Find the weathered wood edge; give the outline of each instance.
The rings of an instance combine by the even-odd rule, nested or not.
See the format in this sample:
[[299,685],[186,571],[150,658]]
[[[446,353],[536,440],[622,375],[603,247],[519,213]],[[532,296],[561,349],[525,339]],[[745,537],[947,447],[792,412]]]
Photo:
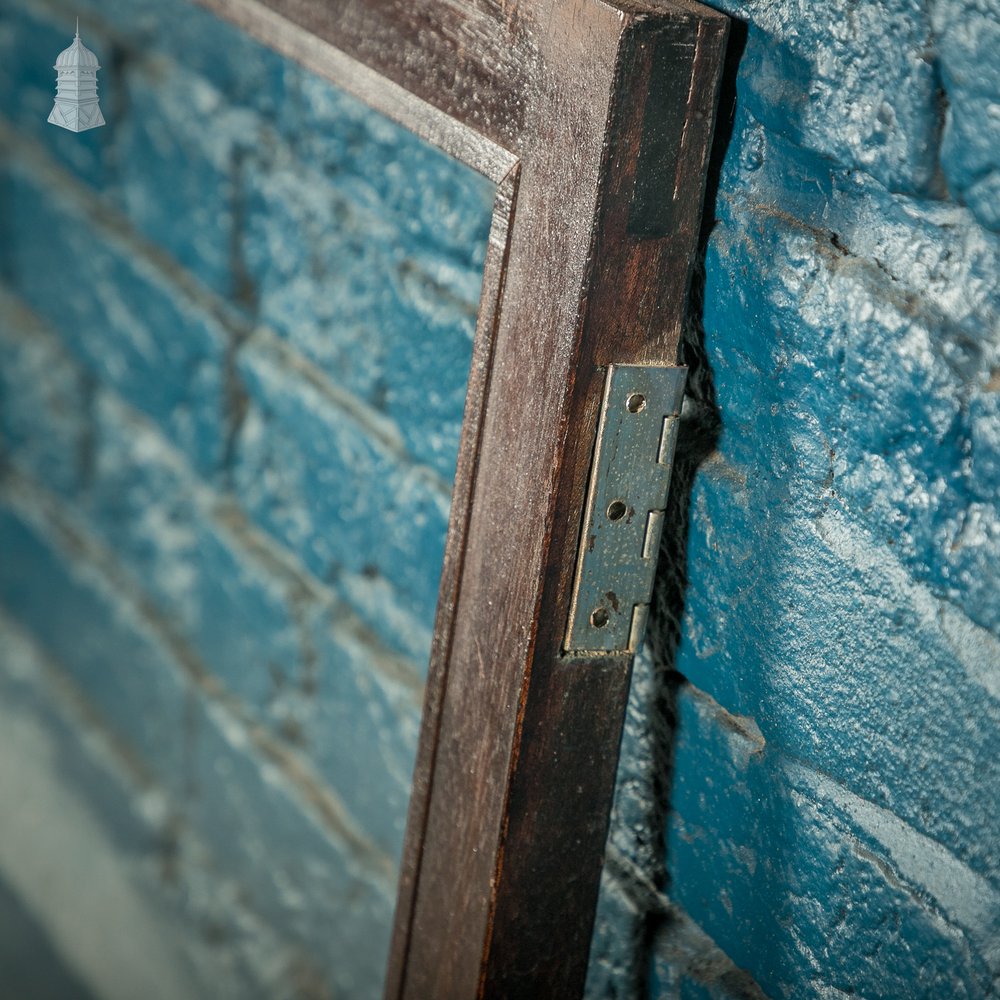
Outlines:
[[[331,23],[335,14],[334,5],[276,2],[266,3],[261,0],[194,0],[203,6],[241,28],[271,48],[331,82],[386,117],[396,122],[496,183],[501,183],[518,161],[516,154],[432,102],[424,99],[380,71],[371,67],[310,27],[320,19],[309,10],[315,7],[325,11],[324,21]],[[404,48],[390,38],[386,44],[401,62],[410,58],[412,43]],[[295,11],[310,14],[300,22],[292,16]]]
[[[506,379],[489,405],[494,422],[483,443],[481,481],[490,494],[477,496],[466,562],[475,570],[465,582],[443,713],[436,772],[430,787],[437,824],[429,823],[421,864],[425,872],[423,909],[414,907],[415,942],[402,996],[575,996],[582,987],[631,661],[628,657],[574,662],[559,650],[604,366],[610,361],[666,363],[675,360],[691,261],[695,249],[714,105],[727,21],[685,5],[677,12],[623,16],[598,25],[623,40],[603,94],[591,94],[594,109],[612,109],[606,122],[593,122],[604,148],[563,165],[537,187],[521,188],[516,224],[528,216],[521,238],[535,231],[529,216],[537,215],[554,261],[567,251],[552,228],[566,175],[593,199],[586,222],[591,245],[584,271],[570,252],[554,287],[548,323],[532,345],[536,358],[523,354],[526,337],[511,332],[538,318],[516,277],[532,251],[515,240],[510,263],[512,281],[504,300],[501,333],[508,332],[494,362],[503,370],[518,366],[525,372],[520,386]],[[685,56],[680,149],[667,188],[673,212],[662,237],[635,236],[628,226],[639,149],[647,123],[645,101],[659,43],[675,46]],[[532,149],[528,132],[522,166],[551,165],[550,149]],[[572,327],[563,327],[562,299],[578,281]],[[523,551],[510,553],[509,536],[523,530]],[[495,857],[487,899],[485,857]],[[589,741],[577,739],[580,721],[590,723]],[[546,508],[543,526],[534,512],[540,505]],[[541,421],[523,416],[534,405]],[[481,934],[481,954],[475,966],[475,944]],[[507,613],[500,633],[496,613]]]
[[482,416],[486,401],[510,247],[511,226],[516,208],[519,167],[515,165],[497,188],[487,250],[472,362],[470,371],[448,531],[422,717],[421,732],[409,808],[384,996],[397,996],[402,990],[401,978],[406,965],[418,873],[423,850],[429,799],[440,727],[441,706],[447,684],[447,672],[464,555],[472,506],[482,428]]
[[[728,21],[685,4],[692,20],[669,15],[637,16],[623,36],[600,186],[601,193],[591,264],[581,301],[579,358],[569,394],[570,419],[559,486],[554,494],[548,562],[533,659],[525,678],[521,719],[512,753],[510,778],[480,994],[484,997],[575,997],[582,994],[633,657],[576,658],[561,651],[586,484],[606,366],[610,363],[677,363],[684,306],[697,239]],[[636,237],[628,232],[641,143],[648,132],[650,80],[664,51],[677,63],[691,42],[680,154],[664,195],[673,196],[668,231],[659,238]]]
[[541,30],[533,38],[545,70],[525,82],[526,99],[519,192],[492,374],[448,672],[412,923],[411,942],[400,998],[472,997],[485,988],[484,943],[489,935],[512,751],[522,716],[521,694],[538,624],[555,475],[566,430],[566,398],[579,336],[579,311],[599,196],[598,181],[619,42],[627,21],[618,11],[590,0],[553,0],[531,6]]

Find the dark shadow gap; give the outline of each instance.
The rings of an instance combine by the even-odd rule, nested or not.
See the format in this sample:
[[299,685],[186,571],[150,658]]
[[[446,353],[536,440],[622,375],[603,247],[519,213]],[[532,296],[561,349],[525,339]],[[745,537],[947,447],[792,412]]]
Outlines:
[[[648,833],[650,842],[661,845],[657,870],[649,873],[659,892],[667,892],[666,839],[672,787],[678,690],[683,678],[676,669],[688,581],[687,554],[693,486],[699,467],[716,449],[723,427],[706,346],[703,322],[708,241],[716,223],[716,208],[723,164],[732,137],[737,100],[737,76],[747,39],[747,23],[732,18],[722,78],[716,124],[707,176],[705,201],[696,259],[693,267],[681,345],[681,361],[689,368],[685,405],[680,424],[665,523],[669,526],[662,536],[647,642],[654,669],[653,699],[647,707],[652,735],[651,802]],[[649,997],[649,974],[656,938],[668,916],[659,910],[647,911],[635,961],[639,982],[639,997]]]

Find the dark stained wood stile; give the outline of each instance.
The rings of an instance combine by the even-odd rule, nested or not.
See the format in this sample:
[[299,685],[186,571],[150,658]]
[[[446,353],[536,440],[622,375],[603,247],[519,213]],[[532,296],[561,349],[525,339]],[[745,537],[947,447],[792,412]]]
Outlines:
[[696,250],[708,151],[728,23],[724,16],[687,0],[273,0],[201,0],[208,6],[484,173],[498,184],[467,400],[385,994],[387,1000],[578,997],[582,992],[631,668],[631,656],[573,657],[562,650],[585,493],[607,364],[676,363],[691,262]]

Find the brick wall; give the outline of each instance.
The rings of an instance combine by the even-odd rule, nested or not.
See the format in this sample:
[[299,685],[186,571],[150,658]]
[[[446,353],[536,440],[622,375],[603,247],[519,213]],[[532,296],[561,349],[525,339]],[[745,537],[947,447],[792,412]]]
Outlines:
[[[492,196],[492,185],[184,0],[1,1],[0,8],[0,758],[0,885],[48,932],[71,972],[97,997],[378,997],[384,967]],[[55,56],[70,43],[77,11],[84,42],[98,54],[106,128],[75,136],[45,123],[53,96]]]
[[1000,554],[1000,214],[1000,6],[993,0],[849,3],[756,0],[721,5],[738,20],[710,201],[711,229],[687,347],[694,373],[673,503],[677,535],[667,539],[658,597],[657,659],[641,659],[633,689],[590,979],[591,997],[648,995],[665,998],[980,998],[1000,996],[1000,602],[996,581]]
[[[58,0],[0,0],[0,353],[0,595],[3,653],[0,675],[0,878],[37,918],[75,975],[98,996],[198,997],[376,995],[408,781],[490,195],[486,184],[180,0],[81,2],[83,38],[100,54],[107,128],[75,137],[47,125],[54,55],[67,43],[74,9]],[[984,998],[996,995],[1000,960],[1000,603],[997,598],[1000,378],[997,199],[1000,174],[1000,9],[990,1],[758,3],[726,7],[738,19],[709,202],[710,231],[687,338],[692,375],[658,591],[659,623],[636,669],[588,985],[590,998]]]

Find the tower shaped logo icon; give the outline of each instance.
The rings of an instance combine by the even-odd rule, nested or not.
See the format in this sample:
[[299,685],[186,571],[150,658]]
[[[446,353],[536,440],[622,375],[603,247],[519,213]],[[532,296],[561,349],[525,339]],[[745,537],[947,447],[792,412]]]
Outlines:
[[96,55],[84,46],[79,35],[79,21],[73,44],[58,55],[54,68],[57,72],[57,92],[53,108],[48,118],[48,122],[75,132],[79,132],[104,125],[105,121],[98,102],[97,87],[97,72],[100,67]]

